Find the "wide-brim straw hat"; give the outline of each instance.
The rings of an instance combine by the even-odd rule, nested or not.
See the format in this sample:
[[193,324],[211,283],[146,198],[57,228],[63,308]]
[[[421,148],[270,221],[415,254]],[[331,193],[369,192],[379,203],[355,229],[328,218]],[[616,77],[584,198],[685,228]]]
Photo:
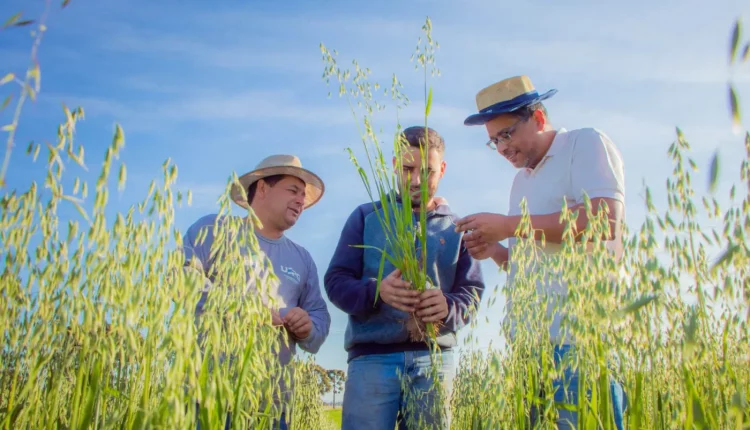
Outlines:
[[476,103],[479,112],[471,115],[466,118],[464,122],[465,125],[482,125],[499,115],[515,111],[526,106],[532,105],[547,99],[558,93],[556,89],[552,89],[543,94],[539,94],[528,76],[523,75],[506,79],[493,84],[479,91],[476,96]]
[[303,181],[306,185],[306,192],[304,205],[305,209],[311,207],[319,201],[325,191],[325,187],[321,178],[314,173],[302,167],[302,164],[299,158],[293,155],[279,154],[281,155],[272,155],[266,158],[259,163],[254,170],[242,175],[239,179],[242,189],[235,184],[232,186],[231,197],[234,202],[247,210],[249,206],[245,196],[250,185],[263,178],[275,175],[288,175],[296,177]]

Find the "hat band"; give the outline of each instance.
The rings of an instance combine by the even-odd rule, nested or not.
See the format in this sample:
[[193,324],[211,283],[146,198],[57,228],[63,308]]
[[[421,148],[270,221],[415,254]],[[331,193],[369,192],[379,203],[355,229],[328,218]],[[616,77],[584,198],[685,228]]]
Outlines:
[[480,110],[479,113],[483,114],[488,113],[492,113],[495,111],[501,111],[503,112],[512,111],[540,97],[539,96],[537,91],[531,91],[518,96],[512,99],[496,103]]

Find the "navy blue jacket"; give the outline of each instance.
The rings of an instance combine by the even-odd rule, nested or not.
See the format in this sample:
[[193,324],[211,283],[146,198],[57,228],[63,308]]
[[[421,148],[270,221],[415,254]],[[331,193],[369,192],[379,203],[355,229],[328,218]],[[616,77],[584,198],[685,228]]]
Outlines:
[[[335,251],[324,278],[324,286],[330,302],[349,315],[345,338],[345,345],[349,360],[364,354],[396,352],[427,349],[426,342],[411,342],[405,324],[410,315],[391,306],[376,298],[378,272],[382,256],[378,250],[357,248],[350,245],[368,245],[383,249],[393,256],[385,242],[385,238],[376,209],[382,213],[382,206],[379,201],[375,206],[371,202],[360,205],[352,212],[343,228]],[[454,222],[458,217],[452,213],[446,202],[440,198],[437,206],[427,214],[427,275],[446,296],[449,312],[445,319],[437,340],[443,351],[456,345],[456,332],[470,321],[476,313],[485,287],[479,263],[469,255],[462,240],[463,233],[456,233]],[[383,278],[396,269],[386,260],[383,274]],[[414,226],[419,220],[416,211],[413,218]]]

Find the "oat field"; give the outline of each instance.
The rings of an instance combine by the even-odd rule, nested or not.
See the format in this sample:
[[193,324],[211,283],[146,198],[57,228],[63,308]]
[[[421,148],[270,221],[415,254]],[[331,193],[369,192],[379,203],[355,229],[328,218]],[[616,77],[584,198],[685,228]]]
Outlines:
[[[0,106],[10,122],[1,126],[7,147],[0,173],[0,292],[0,329],[3,345],[0,354],[0,427],[7,429],[36,428],[196,428],[221,428],[231,414],[232,428],[269,429],[285,410],[293,428],[336,428],[341,419],[324,408],[310,360],[297,360],[291,368],[281,369],[273,358],[280,341],[258,296],[223,287],[245,282],[244,266],[259,258],[256,237],[239,222],[216,226],[217,254],[237,264],[219,264],[202,318],[196,319],[193,312],[204,284],[202,276],[188,266],[180,249],[182,234],[174,225],[175,211],[191,201],[191,195],[173,191],[179,168],[168,159],[143,200],[126,211],[110,215],[107,210],[113,188],[126,186],[127,169],[117,158],[126,143],[126,131],[117,126],[105,153],[88,153],[74,138],[86,106],[62,108],[58,130],[43,130],[49,142],[29,144],[27,155],[48,168],[28,189],[10,189],[5,183],[11,152],[22,150],[14,138],[25,105],[36,98],[41,72],[36,62],[22,75],[6,74],[1,83],[16,89]],[[629,398],[624,421],[628,429],[750,429],[750,243],[750,133],[737,138],[747,151],[745,159],[727,161],[741,164],[741,176],[729,190],[716,185],[721,162],[699,167],[690,157],[689,137],[676,128],[675,141],[664,146],[673,161],[673,171],[665,173],[669,201],[665,208],[653,203],[647,191],[648,216],[642,225],[628,229],[624,259],[617,261],[603,250],[601,219],[584,232],[584,241],[574,241],[571,229],[560,255],[546,256],[538,252],[543,243],[521,240],[514,254],[521,278],[497,292],[515,304],[511,316],[522,329],[500,350],[466,352],[459,363],[450,408],[454,429],[530,428],[529,410],[536,407],[542,419],[538,428],[550,428],[558,406],[549,392],[559,371],[552,362],[552,346],[544,339],[551,321],[525,310],[555,306],[565,314],[564,325],[579,345],[571,361],[581,373],[577,408],[582,429],[613,429],[608,378],[620,380]],[[397,77],[387,86],[369,81],[367,67],[341,70],[334,51],[321,44],[324,77],[350,108],[373,158],[364,163],[351,156],[365,187],[394,187],[382,148],[369,117],[382,106],[378,94],[401,107],[411,102],[401,93]],[[425,123],[429,122],[432,93],[428,80],[439,75],[434,63],[437,44],[431,37],[432,21],[426,20],[413,60],[425,75]],[[568,295],[552,303],[534,288],[542,272],[576,284]],[[34,56],[45,30],[43,21],[15,15],[4,24],[8,29],[36,31],[30,50]],[[743,63],[748,52],[737,23],[730,42],[732,62]],[[75,172],[92,165],[102,166],[96,183],[79,180]],[[730,90],[729,116],[740,126],[740,95]],[[713,179],[708,188],[692,180],[697,169],[708,169]],[[229,192],[234,176],[220,201],[222,214],[233,213]],[[488,292],[485,305],[501,308],[505,304]],[[62,217],[61,208],[76,208],[78,217]],[[731,204],[718,207],[718,195],[729,196]],[[255,279],[261,291],[269,279]],[[293,381],[296,390],[285,392]],[[498,327],[507,336],[508,326]]]

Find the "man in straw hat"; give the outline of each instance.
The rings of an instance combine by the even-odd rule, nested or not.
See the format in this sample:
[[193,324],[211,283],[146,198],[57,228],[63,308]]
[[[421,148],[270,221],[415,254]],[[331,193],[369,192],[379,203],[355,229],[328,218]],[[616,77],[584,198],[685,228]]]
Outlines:
[[[467,117],[464,125],[484,125],[489,136],[488,147],[501,155],[519,170],[511,187],[508,215],[485,213],[472,214],[457,221],[457,231],[466,232],[465,240],[471,254],[478,259],[492,258],[499,266],[508,269],[509,255],[517,241],[515,234],[521,220],[521,203],[525,198],[532,228],[536,231],[536,239],[540,239],[543,233],[546,243],[544,253],[554,253],[560,250],[565,225],[559,221],[564,198],[572,211],[579,211],[576,228],[581,231],[589,222],[583,206],[585,194],[590,198],[595,214],[603,201],[609,209],[610,230],[607,245],[619,255],[622,240],[620,224],[624,219],[625,197],[623,163],[619,150],[603,132],[593,128],[570,130],[553,128],[542,102],[557,93],[554,89],[539,95],[528,76],[519,76],[503,80],[481,90],[476,97],[478,112]],[[550,339],[555,343],[556,362],[573,346],[574,341],[561,333],[562,314],[556,312],[551,315]],[[577,403],[577,373],[566,372],[567,379],[556,381],[555,401]],[[613,380],[611,384],[615,421],[622,429],[622,415],[625,401],[622,387]],[[558,426],[565,429],[569,424],[576,428],[576,413],[559,408]],[[551,279],[548,284],[543,285],[545,293],[551,297],[565,294],[567,286]],[[513,282],[516,271],[511,257],[508,282]],[[515,321],[511,321],[511,338],[515,333]],[[508,239],[508,248],[503,247],[499,242]],[[548,307],[547,312],[554,313],[554,308]]]
[[[299,159],[291,155],[272,155],[260,162],[255,169],[239,178],[242,189],[234,185],[231,194],[233,202],[246,209],[251,208],[262,224],[255,232],[260,249],[270,261],[277,281],[271,285],[269,291],[278,307],[271,309],[273,324],[283,328],[288,335],[288,344],[282,344],[278,355],[282,366],[289,363],[297,345],[309,353],[317,353],[328,335],[331,321],[327,306],[321,295],[316,264],[307,250],[283,234],[296,224],[303,211],[318,203],[324,192],[324,183],[317,175],[303,168]],[[213,228],[218,215],[209,215],[201,218],[188,229],[184,238],[185,259],[198,265],[207,276],[212,269],[211,247],[214,241]],[[205,291],[195,312],[200,315],[206,298]],[[207,230],[204,241],[197,243],[203,229]],[[284,429],[287,425],[282,418],[281,424]]]
[[[462,234],[453,231],[453,222],[456,218],[445,199],[436,196],[438,185],[446,169],[444,140],[435,130],[416,125],[403,130],[401,137],[409,144],[402,157],[403,171],[396,172],[402,182],[410,175],[410,198],[415,211],[412,224],[419,222],[421,157],[420,147],[427,151],[428,199],[426,218],[428,260],[424,262],[429,279],[436,284],[422,293],[412,289],[399,272],[386,258],[382,281],[377,285],[381,261],[380,251],[356,247],[362,245],[386,249],[386,237],[379,220],[383,213],[383,202],[361,204],[348,216],[324,279],[324,285],[330,301],[349,316],[344,345],[348,355],[348,372],[343,401],[342,429],[393,429],[401,415],[400,428],[412,428],[409,423],[414,422],[421,428],[449,428],[449,403],[454,372],[452,349],[457,343],[457,332],[474,318],[485,287],[479,263],[470,256],[462,242]],[[419,337],[413,318],[417,318],[423,323],[434,323],[441,327],[436,340],[442,350],[435,356],[443,362],[434,368],[426,340]]]

